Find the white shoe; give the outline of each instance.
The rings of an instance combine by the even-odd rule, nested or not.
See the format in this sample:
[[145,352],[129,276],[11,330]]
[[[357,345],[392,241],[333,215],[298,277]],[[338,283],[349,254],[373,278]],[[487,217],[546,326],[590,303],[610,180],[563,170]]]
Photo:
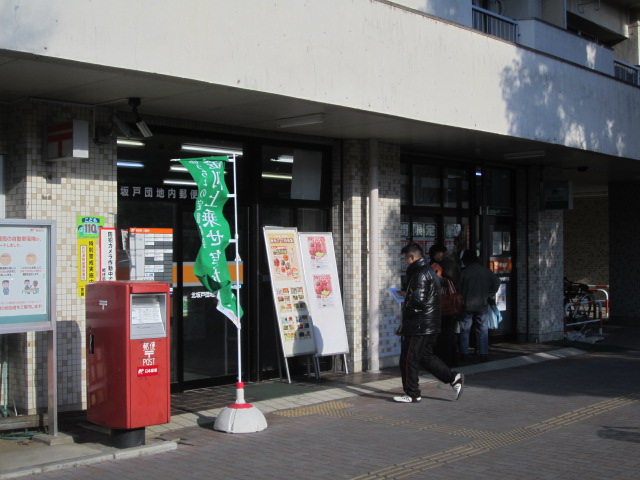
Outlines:
[[451,384],[451,385],[454,391],[455,399],[456,400],[458,400],[462,394],[464,386],[464,375],[461,373],[456,373],[454,380]]
[[392,397],[395,402],[404,403],[418,403],[421,401],[421,397],[412,397],[408,395],[404,394],[406,395]]

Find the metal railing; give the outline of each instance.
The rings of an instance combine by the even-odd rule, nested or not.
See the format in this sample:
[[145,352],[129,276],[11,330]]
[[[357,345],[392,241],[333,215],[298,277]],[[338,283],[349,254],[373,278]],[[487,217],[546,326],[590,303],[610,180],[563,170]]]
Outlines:
[[614,60],[614,74],[615,78],[627,83],[637,86],[640,85],[639,79],[640,75],[640,69],[633,65],[623,62],[619,60]]
[[517,22],[511,19],[481,8],[480,7],[472,6],[473,28],[490,35],[498,37],[511,42],[516,42],[517,34]]

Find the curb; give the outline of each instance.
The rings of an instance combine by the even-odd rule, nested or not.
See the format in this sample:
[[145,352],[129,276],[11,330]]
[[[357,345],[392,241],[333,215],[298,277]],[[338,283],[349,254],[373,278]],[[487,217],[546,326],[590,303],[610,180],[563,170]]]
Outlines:
[[172,441],[165,442],[119,450],[115,452],[103,454],[99,454],[78,458],[44,464],[33,467],[26,467],[0,473],[0,480],[24,477],[30,475],[54,471],[88,465],[106,461],[141,457],[169,451],[177,449],[177,443]]

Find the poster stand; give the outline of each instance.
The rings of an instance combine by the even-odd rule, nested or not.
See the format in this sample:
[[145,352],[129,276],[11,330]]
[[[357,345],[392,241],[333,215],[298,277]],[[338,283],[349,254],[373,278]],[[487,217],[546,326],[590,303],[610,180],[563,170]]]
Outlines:
[[348,372],[346,355],[349,350],[334,249],[331,233],[298,233],[295,228],[273,227],[269,226],[263,228],[276,315],[276,325],[282,348],[288,382],[291,383],[288,361],[288,357],[308,355],[313,357],[307,360],[307,374],[310,378],[310,361],[314,365],[316,379],[320,378],[319,357],[343,355],[345,374]]
[[[0,280],[3,284],[3,293],[0,305],[0,338],[5,334],[36,332],[47,332],[47,399],[48,405],[47,422],[50,435],[58,436],[57,380],[56,311],[56,226],[55,221],[43,220],[1,219],[0,224],[0,235],[4,240],[0,245]],[[41,424],[36,418],[34,426]],[[8,392],[2,391],[5,398]],[[3,369],[3,375],[6,371],[6,365]]]

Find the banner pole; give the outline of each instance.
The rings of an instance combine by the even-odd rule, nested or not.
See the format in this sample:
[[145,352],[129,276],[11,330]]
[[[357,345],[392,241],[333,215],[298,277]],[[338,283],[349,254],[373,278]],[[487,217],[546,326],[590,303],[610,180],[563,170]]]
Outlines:
[[236,401],[221,411],[216,418],[214,425],[215,430],[231,433],[251,433],[261,431],[267,428],[267,422],[261,411],[256,407],[247,403],[244,398],[244,384],[242,380],[241,331],[240,310],[240,265],[238,222],[237,193],[236,155],[232,154],[228,159],[233,165],[233,193],[228,196],[233,197],[234,207],[234,231],[235,253],[235,267],[236,277],[234,286],[238,316],[236,324],[237,330],[238,373],[236,387]]

